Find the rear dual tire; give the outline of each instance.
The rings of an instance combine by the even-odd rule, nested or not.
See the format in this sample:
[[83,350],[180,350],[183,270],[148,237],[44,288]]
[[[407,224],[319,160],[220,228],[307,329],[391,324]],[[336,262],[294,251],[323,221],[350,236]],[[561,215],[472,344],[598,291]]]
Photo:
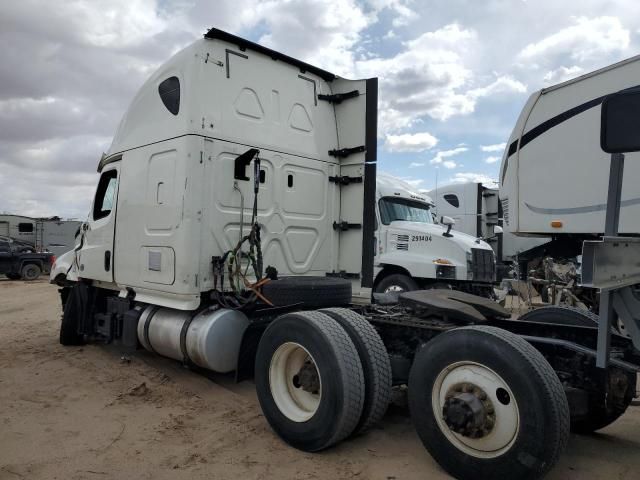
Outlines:
[[391,369],[384,345],[374,328],[360,315],[345,309],[332,308],[327,310],[299,312],[283,315],[271,323],[262,336],[256,357],[255,375],[258,398],[266,419],[280,437],[295,448],[312,452],[326,449],[353,434],[362,433],[381,419],[388,405],[391,391]]
[[322,450],[336,444],[350,435],[359,422],[364,400],[364,378],[361,362],[354,344],[341,326],[334,320],[320,313],[308,311],[283,315],[271,323],[261,338],[256,357],[255,376],[257,394],[265,418],[280,437],[295,448],[311,452]]

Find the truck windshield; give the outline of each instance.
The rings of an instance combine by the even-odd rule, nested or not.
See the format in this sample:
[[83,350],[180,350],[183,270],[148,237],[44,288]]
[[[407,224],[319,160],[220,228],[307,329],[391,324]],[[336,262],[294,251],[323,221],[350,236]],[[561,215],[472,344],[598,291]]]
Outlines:
[[422,223],[433,223],[429,205],[419,202],[407,199],[386,197],[379,200],[380,217],[383,224],[388,225],[394,221],[406,221]]

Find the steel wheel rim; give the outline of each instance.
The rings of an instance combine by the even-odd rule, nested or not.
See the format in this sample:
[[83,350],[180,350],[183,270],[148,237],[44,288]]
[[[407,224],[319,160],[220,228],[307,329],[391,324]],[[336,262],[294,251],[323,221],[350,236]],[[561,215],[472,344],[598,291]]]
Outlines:
[[384,293],[400,292],[404,292],[405,291],[401,286],[397,285],[391,285],[384,290]]
[[[441,371],[434,383],[431,400],[435,419],[439,428],[451,444],[464,453],[479,458],[495,458],[507,452],[514,444],[518,436],[520,426],[518,405],[516,398],[506,382],[499,375],[489,368],[476,362],[465,361],[452,364]],[[489,434],[482,438],[471,438],[457,433],[450,429],[445,420],[443,413],[446,393],[455,385],[465,382],[479,386],[487,395],[495,410],[495,425]],[[509,395],[509,402],[506,406],[498,398],[497,392],[503,388]]]
[[[278,347],[271,359],[269,371],[269,385],[272,397],[280,412],[290,420],[300,423],[307,421],[313,417],[319,408],[322,395],[322,380],[316,362],[309,352],[300,344],[293,342],[286,342]],[[318,393],[308,392],[301,387],[295,385],[294,379],[306,362],[310,362],[317,373],[319,381]]]

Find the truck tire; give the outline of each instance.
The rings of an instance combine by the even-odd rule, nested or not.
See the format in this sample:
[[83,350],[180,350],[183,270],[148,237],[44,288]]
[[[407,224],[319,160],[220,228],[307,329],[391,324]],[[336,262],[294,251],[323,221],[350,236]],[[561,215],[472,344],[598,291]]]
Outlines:
[[21,278],[26,281],[32,281],[37,279],[41,275],[42,271],[38,265],[34,264],[27,264],[22,267],[21,274]]
[[85,344],[84,337],[78,332],[82,315],[84,311],[84,304],[87,299],[82,297],[86,295],[86,290],[83,291],[83,285],[79,284],[69,290],[64,307],[60,330],[59,339],[60,344],[67,346],[75,346]]
[[263,286],[262,291],[263,295],[276,306],[282,306],[300,304],[304,308],[317,308],[335,306],[345,306],[351,303],[352,290],[350,281],[341,278],[309,276],[297,276],[295,277],[282,277],[277,280],[270,281]]
[[255,366],[255,378],[257,394],[264,416],[275,431],[284,441],[296,448],[310,452],[326,449],[351,435],[361,419],[365,390],[365,384],[362,366],[355,346],[340,324],[327,315],[317,312],[297,312],[280,316],[268,326],[259,343]]
[[390,361],[384,344],[375,328],[362,316],[350,310],[342,308],[321,309],[321,312],[331,317],[341,325],[354,343],[362,364],[365,382],[365,394],[362,414],[353,434],[360,434],[377,424],[384,417],[391,399],[392,375]]
[[392,274],[385,277],[379,282],[375,288],[375,293],[384,293],[397,292],[414,291],[419,289],[418,284],[409,276],[402,274]]
[[462,480],[515,478],[522,480],[539,478],[552,468],[567,443],[569,435],[569,409],[567,400],[558,376],[542,355],[523,339],[502,329],[486,326],[470,326],[450,330],[439,335],[421,348],[416,355],[410,373],[408,385],[408,396],[411,415],[418,434],[426,448],[438,463],[454,477]]
[[598,323],[598,316],[589,311],[575,307],[565,306],[545,306],[530,311],[519,317],[519,320],[528,321],[538,323],[545,323],[574,326],[578,326],[597,327]]

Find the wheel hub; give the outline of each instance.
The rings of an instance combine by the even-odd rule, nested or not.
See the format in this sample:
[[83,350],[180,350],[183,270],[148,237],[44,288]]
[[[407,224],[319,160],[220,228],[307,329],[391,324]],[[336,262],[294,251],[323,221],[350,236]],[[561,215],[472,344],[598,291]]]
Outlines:
[[318,394],[320,387],[320,379],[316,368],[310,361],[306,361],[292,380],[294,387],[301,388],[305,391],[314,394]]
[[484,391],[478,386],[468,383],[455,384],[447,393],[442,410],[444,421],[451,430],[466,437],[475,438],[481,438],[487,435],[492,431],[495,424],[495,411],[492,402]]

